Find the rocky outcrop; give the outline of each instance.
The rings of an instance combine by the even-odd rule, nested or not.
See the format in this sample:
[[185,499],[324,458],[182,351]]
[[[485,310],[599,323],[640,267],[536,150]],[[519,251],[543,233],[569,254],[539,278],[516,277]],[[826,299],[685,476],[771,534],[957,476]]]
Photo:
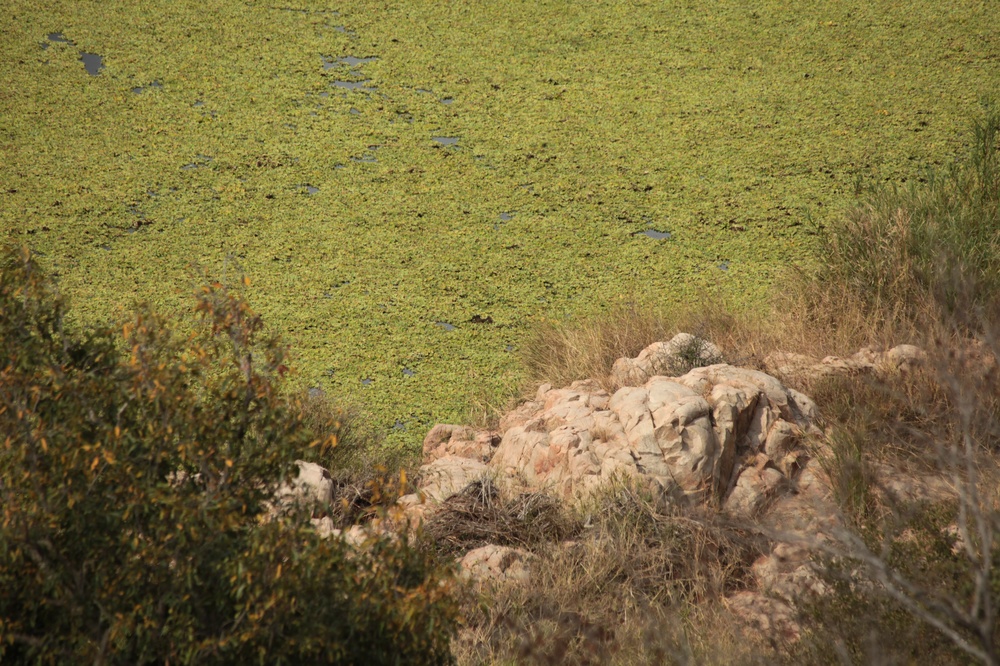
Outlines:
[[903,344],[884,352],[867,347],[848,357],[828,356],[822,359],[807,355],[784,352],[776,352],[765,357],[764,364],[768,371],[779,376],[807,382],[833,376],[875,373],[910,372],[926,363],[927,357],[926,353],[916,346]]
[[[527,400],[501,418],[498,431],[478,431],[466,426],[438,424],[425,437],[417,492],[400,498],[394,518],[341,532],[326,516],[312,519],[317,532],[362,546],[372,535],[416,526],[427,514],[486,477],[506,493],[544,492],[570,502],[583,501],[613,479],[627,480],[653,490],[663,502],[708,503],[733,519],[768,533],[772,540],[770,550],[752,564],[756,588],[740,591],[725,599],[733,614],[781,643],[797,640],[800,633],[796,609],[801,600],[829,592],[813,567],[813,547],[836,534],[841,521],[821,460],[824,454],[817,406],[805,395],[785,385],[787,379],[809,387],[810,381],[841,374],[910,372],[927,361],[923,351],[905,344],[883,352],[865,348],[853,356],[818,358],[794,354],[772,354],[765,359],[766,372],[719,363],[720,353],[715,346],[684,334],[646,347],[637,357],[617,360],[608,381],[584,380],[559,388],[544,384]],[[524,549],[488,544],[458,557],[462,575],[479,582],[528,582],[533,555]],[[300,461],[298,480],[279,491],[278,503],[296,501],[329,502],[333,483],[322,468]],[[945,497],[952,491],[942,479],[914,477],[883,469],[884,490],[902,499]],[[703,366],[670,374],[695,364]]]
[[460,492],[473,482],[479,480],[489,473],[489,468],[482,462],[476,458],[466,458],[454,455],[446,455],[420,467],[420,480],[419,493],[430,502],[439,503]]
[[[816,406],[806,397],[783,386],[778,380],[761,372],[720,364],[695,369],[679,377],[652,376],[639,386],[624,386],[611,396],[594,381],[580,381],[559,390],[543,384],[533,400],[521,406],[501,424],[507,428],[488,465],[499,474],[518,478],[529,489],[546,489],[563,498],[583,498],[615,476],[623,476],[645,482],[669,499],[703,500],[713,495],[725,498],[740,481],[736,461],[766,455],[774,472],[782,477],[790,467],[789,457],[798,458],[800,435],[813,428]],[[754,487],[749,480],[743,482],[744,494]],[[769,482],[768,489],[781,484]]]
[[792,606],[780,600],[752,591],[741,591],[725,600],[729,609],[749,625],[760,635],[777,644],[789,644],[799,640],[801,633],[801,627],[798,621],[798,614]]

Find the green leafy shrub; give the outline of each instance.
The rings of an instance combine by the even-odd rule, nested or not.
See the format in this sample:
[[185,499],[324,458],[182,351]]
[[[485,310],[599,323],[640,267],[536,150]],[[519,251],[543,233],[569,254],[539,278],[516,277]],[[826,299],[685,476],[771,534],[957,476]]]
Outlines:
[[361,549],[351,549],[338,539],[321,539],[311,527],[305,510],[269,517],[269,499],[295,468],[294,459],[326,456],[335,445],[339,422],[316,428],[315,413],[281,391],[287,353],[276,338],[264,336],[261,320],[240,297],[216,283],[197,293],[198,321],[181,326],[142,307],[118,330],[71,331],[62,299],[27,251],[9,249],[0,262],[0,647],[2,663],[199,663],[448,663],[448,644],[457,620],[450,573],[404,538],[374,540]]

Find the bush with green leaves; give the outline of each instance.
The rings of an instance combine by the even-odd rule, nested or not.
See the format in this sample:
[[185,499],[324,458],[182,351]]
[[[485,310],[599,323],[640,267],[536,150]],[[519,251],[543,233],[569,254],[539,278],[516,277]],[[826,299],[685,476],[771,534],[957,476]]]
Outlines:
[[121,327],[74,331],[56,287],[26,250],[9,248],[0,262],[0,662],[45,664],[446,663],[457,614],[452,573],[405,539],[373,539],[360,550],[315,534],[306,511],[269,515],[269,500],[295,470],[294,460],[335,456],[336,435],[317,437],[315,423],[306,428],[302,402],[283,390],[287,351],[275,337],[265,335],[260,317],[234,292],[216,283],[198,290],[195,319],[181,322],[169,320],[142,306]]

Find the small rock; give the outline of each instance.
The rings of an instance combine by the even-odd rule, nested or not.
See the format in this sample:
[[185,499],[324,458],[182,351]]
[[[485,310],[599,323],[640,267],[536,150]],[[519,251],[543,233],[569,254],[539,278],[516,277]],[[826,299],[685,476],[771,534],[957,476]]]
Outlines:
[[527,583],[530,577],[529,564],[534,555],[522,549],[490,544],[467,552],[458,562],[463,575],[479,582],[495,582],[499,583],[514,582]]

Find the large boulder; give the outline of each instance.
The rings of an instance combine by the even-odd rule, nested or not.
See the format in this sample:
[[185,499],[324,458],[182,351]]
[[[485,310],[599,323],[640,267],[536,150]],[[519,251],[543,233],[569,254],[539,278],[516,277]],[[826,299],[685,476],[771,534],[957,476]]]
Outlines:
[[[638,385],[625,385],[611,396],[594,381],[580,381],[559,390],[543,384],[534,399],[514,412],[501,424],[502,438],[488,465],[501,476],[514,478],[530,489],[547,490],[566,498],[585,496],[611,479],[622,475],[645,482],[668,498],[700,500],[714,494],[724,498],[738,485],[738,476],[747,461],[756,463],[759,455],[769,464],[753,477],[747,476],[740,492],[752,491],[763,498],[743,497],[733,504],[739,514],[754,509],[786,487],[786,477],[798,469],[802,434],[815,430],[816,407],[807,397],[784,386],[779,380],[762,372],[721,364],[697,368],[679,377],[651,376]],[[644,377],[651,358],[661,357],[664,343],[656,343],[639,355],[631,367],[643,369],[632,377]]]

